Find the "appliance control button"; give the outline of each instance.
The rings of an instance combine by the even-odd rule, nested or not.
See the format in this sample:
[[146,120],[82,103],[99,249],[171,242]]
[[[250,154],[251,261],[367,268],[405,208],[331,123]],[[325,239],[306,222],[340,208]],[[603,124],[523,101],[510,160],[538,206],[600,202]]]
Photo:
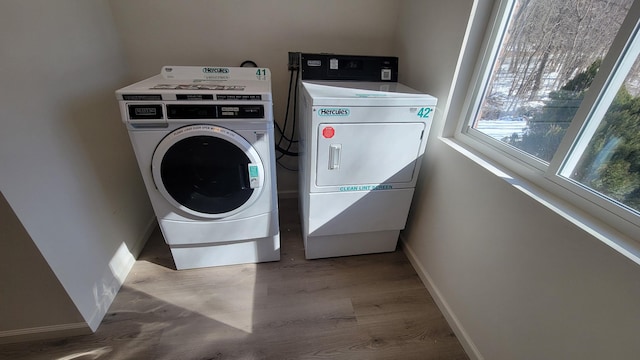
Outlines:
[[326,127],[322,130],[322,134],[324,138],[332,138],[335,134],[335,130],[334,128],[329,126],[330,127]]

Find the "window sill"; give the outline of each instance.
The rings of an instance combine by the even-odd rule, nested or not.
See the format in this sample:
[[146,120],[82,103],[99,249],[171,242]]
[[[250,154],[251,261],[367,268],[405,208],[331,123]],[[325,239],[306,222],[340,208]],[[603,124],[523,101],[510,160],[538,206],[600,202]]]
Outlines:
[[494,164],[481,154],[453,138],[438,137],[440,141],[486,170],[505,181],[513,187],[554,212],[587,233],[639,265],[640,265],[640,242],[624,234],[605,222],[587,213],[583,210],[563,199],[515,175],[512,175],[507,171]]

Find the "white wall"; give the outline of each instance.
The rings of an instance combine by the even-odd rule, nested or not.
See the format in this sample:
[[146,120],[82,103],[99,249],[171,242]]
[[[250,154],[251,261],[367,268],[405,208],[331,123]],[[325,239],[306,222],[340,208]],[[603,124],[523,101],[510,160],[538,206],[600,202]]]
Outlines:
[[[0,342],[16,340],[19,336],[16,329],[34,328],[65,331],[73,330],[88,331],[88,327],[66,292],[33,242],[2,194],[0,192],[0,254],[7,254],[0,263],[0,287],[2,294],[0,301]],[[66,324],[65,329],[60,329],[59,324]]]
[[[107,2],[76,0],[54,1],[2,1],[0,16],[0,46],[3,50],[0,71],[2,82],[0,93],[2,128],[0,132],[0,190],[88,326],[95,330],[129,270],[143,242],[152,213],[133,155],[126,132],[120,121],[114,90],[126,83],[127,68]],[[24,327],[34,326],[26,321]]]
[[[463,81],[449,97],[455,66],[472,5],[470,1],[437,2],[437,14],[426,21],[416,14],[428,14],[434,2],[408,0],[403,3],[398,35],[400,57],[405,59],[405,81],[422,90],[439,95],[440,106],[424,165],[407,228],[403,235],[406,251],[452,323],[472,358],[492,359],[635,359],[640,351],[640,343],[636,340],[640,327],[640,267],[584,232],[437,138],[444,126],[445,116],[455,118],[461,109],[460,96],[467,88]],[[490,1],[478,1],[479,9],[490,10]],[[462,71],[462,80],[469,72]]]
[[[282,125],[286,104],[289,76],[287,65],[289,51],[377,55],[393,55],[393,36],[399,10],[397,0],[187,0],[180,1],[162,0],[151,1],[140,0],[110,0],[116,25],[121,35],[131,72],[137,80],[159,73],[162,65],[206,65],[239,66],[243,60],[254,60],[259,66],[271,68],[275,119]],[[295,193],[297,187],[296,174],[278,168],[278,191]],[[296,168],[296,159],[285,158],[287,166]]]

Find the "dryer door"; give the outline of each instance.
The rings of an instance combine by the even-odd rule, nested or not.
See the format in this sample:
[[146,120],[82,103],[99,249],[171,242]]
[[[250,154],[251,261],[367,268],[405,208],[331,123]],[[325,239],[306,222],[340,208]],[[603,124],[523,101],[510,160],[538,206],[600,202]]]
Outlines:
[[406,183],[413,181],[415,174],[416,163],[419,158],[425,127],[425,123],[322,123],[318,129],[317,171],[316,186],[323,186]]
[[264,181],[264,167],[258,154],[248,141],[233,131],[213,125],[191,125],[173,131],[160,142],[153,155],[152,166],[153,179],[158,190],[172,205],[190,214],[208,218],[223,218],[240,212],[251,205],[260,194]]

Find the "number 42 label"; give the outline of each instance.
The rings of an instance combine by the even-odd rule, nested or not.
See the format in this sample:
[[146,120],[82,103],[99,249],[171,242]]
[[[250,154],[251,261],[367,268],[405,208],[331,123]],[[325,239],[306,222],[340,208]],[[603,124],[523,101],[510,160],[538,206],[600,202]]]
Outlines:
[[421,107],[417,113],[417,116],[421,118],[429,118],[430,115],[432,111],[432,108],[424,107],[422,109]]

